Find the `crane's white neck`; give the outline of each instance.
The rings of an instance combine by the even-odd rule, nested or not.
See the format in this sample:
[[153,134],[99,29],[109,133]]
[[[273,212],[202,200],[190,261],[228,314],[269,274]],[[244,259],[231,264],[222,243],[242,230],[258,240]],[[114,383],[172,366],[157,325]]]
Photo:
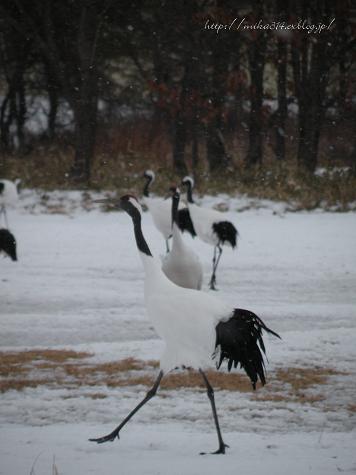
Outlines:
[[146,299],[158,292],[159,293],[164,292],[166,287],[168,287],[172,284],[170,282],[163,272],[161,268],[161,262],[157,259],[153,257],[140,252],[140,257],[143,264],[145,276],[144,284],[145,296]]
[[182,234],[177,224],[174,221],[173,226],[172,234],[173,236],[173,240],[172,253],[176,253],[174,252],[177,251],[181,250],[184,246],[183,237],[182,239]]

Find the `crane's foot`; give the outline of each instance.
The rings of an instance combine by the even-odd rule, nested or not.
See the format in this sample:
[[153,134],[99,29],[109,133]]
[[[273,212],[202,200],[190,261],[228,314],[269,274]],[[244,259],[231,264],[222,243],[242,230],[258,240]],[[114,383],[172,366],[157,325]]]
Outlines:
[[119,432],[118,430],[114,430],[114,431],[107,435],[99,438],[90,438],[89,441],[96,442],[99,444],[104,443],[109,441],[112,442],[114,441],[116,437],[119,439]]
[[[213,452],[210,452],[209,454],[225,454],[225,449],[230,447],[227,444],[223,443],[221,443],[217,451]],[[200,455],[207,455],[208,453],[204,452],[201,452]]]
[[216,282],[215,277],[213,280],[212,278],[209,284],[210,291],[211,290],[217,291],[218,289],[216,287]]

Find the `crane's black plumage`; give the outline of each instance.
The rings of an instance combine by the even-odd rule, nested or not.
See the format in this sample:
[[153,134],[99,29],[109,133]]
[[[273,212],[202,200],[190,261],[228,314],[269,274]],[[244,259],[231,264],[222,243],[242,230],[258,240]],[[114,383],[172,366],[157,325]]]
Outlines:
[[0,195],[4,193],[3,192],[5,188],[5,187],[4,183],[0,182]]
[[151,252],[143,235],[141,225],[141,215],[139,209],[137,208],[138,202],[136,206],[132,203],[136,202],[136,198],[130,195],[126,195],[121,197],[120,201],[119,206],[124,210],[131,216],[134,226],[134,232],[137,245],[138,249],[145,254],[149,256],[152,256]]
[[227,221],[222,221],[215,223],[212,225],[213,231],[218,237],[221,244],[225,244],[223,243],[228,242],[231,244],[232,248],[235,248],[237,243],[238,232],[234,225],[231,222]]
[[228,363],[229,372],[233,366],[235,368],[239,365],[245,370],[251,381],[254,390],[259,379],[263,386],[266,382],[264,368],[264,361],[262,352],[265,353],[265,348],[262,336],[263,330],[280,338],[278,334],[268,328],[259,317],[250,311],[242,309],[235,309],[233,315],[229,320],[219,322],[216,328],[216,349],[220,351],[220,356],[216,367],[219,368],[225,359]]
[[178,225],[181,231],[184,232],[186,231],[190,233],[192,237],[196,237],[196,234],[190,215],[188,208],[185,208],[178,210]]
[[10,257],[13,261],[17,261],[16,242],[15,238],[11,232],[9,230],[5,229],[0,229],[0,252],[2,251]]

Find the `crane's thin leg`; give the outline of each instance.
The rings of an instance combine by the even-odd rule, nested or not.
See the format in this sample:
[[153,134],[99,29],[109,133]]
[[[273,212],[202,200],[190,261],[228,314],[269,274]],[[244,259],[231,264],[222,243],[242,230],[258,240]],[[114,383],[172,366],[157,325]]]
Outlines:
[[166,242],[166,253],[169,253],[170,252],[169,245],[169,241],[167,238],[165,242]]
[[88,440],[99,443],[103,443],[109,441],[113,442],[116,437],[119,438],[119,432],[140,408],[145,404],[152,398],[154,397],[157,391],[160,384],[162,378],[164,374],[162,370],[159,373],[157,378],[152,388],[149,390],[144,398],[129,414],[120,424],[116,429],[109,434],[105,436],[98,438],[92,438]]
[[[209,285],[211,290],[217,290],[215,286],[216,284],[216,272],[219,262],[222,252],[222,248],[219,244],[214,247],[213,267],[213,269],[211,279]],[[218,255],[216,258],[216,252],[218,249]]]
[[[217,451],[211,453],[214,454],[225,454],[225,448],[229,447],[229,446],[225,444],[222,438],[222,436],[220,428],[216,409],[214,395],[214,391],[208,380],[206,375],[201,368],[199,371],[202,376],[206,386],[207,390],[207,394],[211,404],[214,420],[217,432],[219,444],[219,447]],[[202,455],[206,454],[203,451]]]
[[214,271],[215,270],[216,258],[216,251],[217,247],[215,245],[214,249],[213,262],[212,260],[213,266],[212,266],[213,268],[211,278],[209,284],[209,286],[211,290],[216,290],[215,285],[216,279]]

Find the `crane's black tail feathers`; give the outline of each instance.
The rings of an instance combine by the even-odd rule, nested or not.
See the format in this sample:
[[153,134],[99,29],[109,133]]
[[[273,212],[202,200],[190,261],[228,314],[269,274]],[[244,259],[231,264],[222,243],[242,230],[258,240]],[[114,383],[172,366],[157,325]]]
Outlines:
[[16,244],[16,240],[14,236],[8,229],[3,228],[1,229],[0,230],[0,252],[2,251],[10,257],[13,261],[17,261]]
[[229,221],[221,221],[213,224],[213,230],[216,235],[221,243],[229,242],[233,249],[237,244],[237,239],[239,235],[238,231],[233,224]]
[[233,366],[235,369],[238,365],[245,370],[252,383],[253,389],[256,389],[256,384],[259,379],[263,386],[266,382],[264,361],[265,347],[262,336],[263,330],[279,338],[279,335],[267,327],[259,317],[250,311],[242,309],[235,309],[233,315],[229,320],[220,322],[216,327],[216,344],[215,342],[216,354],[220,356],[217,365],[218,370],[225,359],[228,361],[228,368],[229,372]]
[[188,208],[183,208],[179,210],[178,211],[178,225],[181,231],[183,232],[188,231],[191,235],[193,237],[197,236],[194,227]]

